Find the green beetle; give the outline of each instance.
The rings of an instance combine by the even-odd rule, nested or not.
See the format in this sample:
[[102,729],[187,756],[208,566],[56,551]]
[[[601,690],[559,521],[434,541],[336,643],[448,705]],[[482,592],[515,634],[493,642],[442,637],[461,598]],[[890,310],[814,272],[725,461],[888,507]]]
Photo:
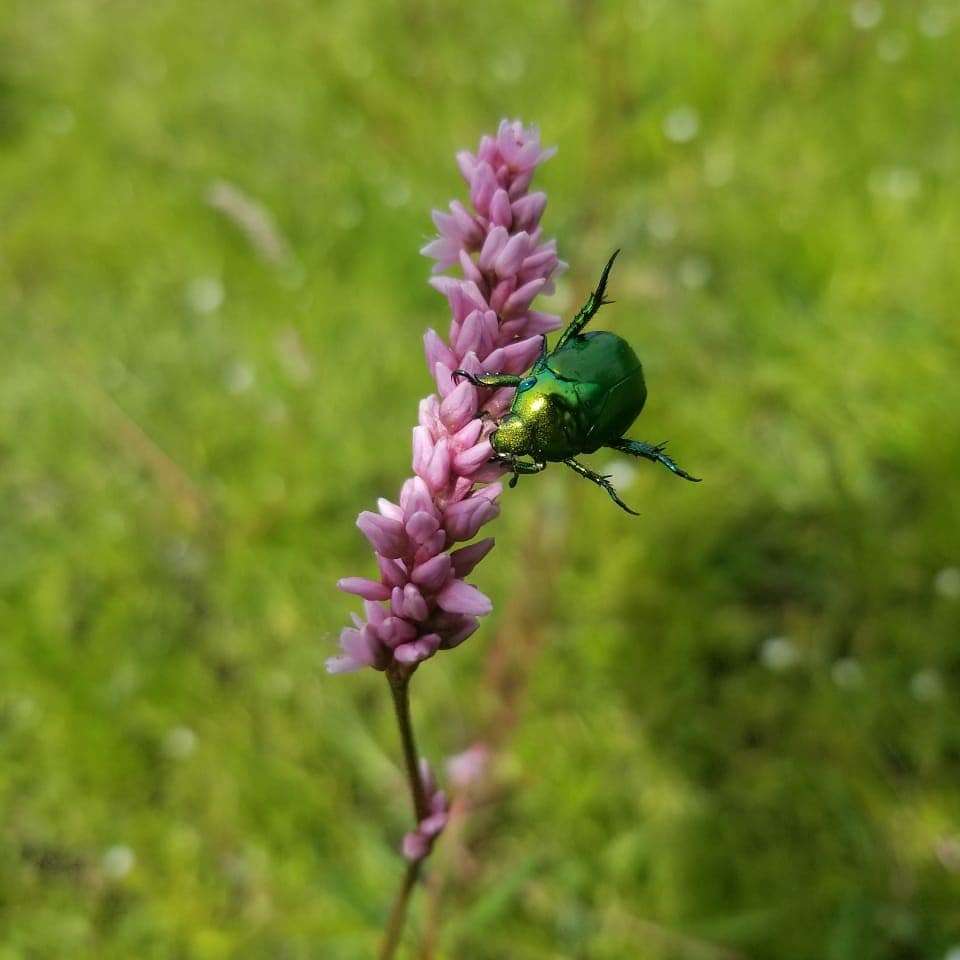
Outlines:
[[560,337],[553,351],[548,353],[546,336],[540,356],[525,377],[504,373],[475,375],[458,368],[453,376],[465,378],[477,386],[487,388],[516,387],[510,411],[500,419],[490,439],[495,454],[493,461],[508,464],[514,473],[509,485],[515,486],[520,474],[535,474],[545,469],[547,462],[563,462],[581,476],[601,486],[622,509],[636,515],[620,498],[609,477],[596,473],[574,458],[579,454],[589,454],[605,447],[660,463],[679,476],[698,483],[663,452],[665,443],[655,445],[622,436],[640,413],[646,400],[646,388],[640,361],[626,340],[607,331],[580,333],[602,305],[611,301],[604,300],[607,278],[619,251],[610,256],[595,290]]

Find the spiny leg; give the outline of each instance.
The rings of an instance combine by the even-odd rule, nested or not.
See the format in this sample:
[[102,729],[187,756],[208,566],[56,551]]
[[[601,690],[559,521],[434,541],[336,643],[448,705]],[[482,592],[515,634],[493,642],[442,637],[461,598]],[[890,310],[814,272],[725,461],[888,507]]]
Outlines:
[[701,478],[697,478],[692,476],[678,466],[674,460],[663,452],[667,442],[655,445],[640,441],[630,440],[624,438],[614,444],[608,445],[612,448],[628,454],[647,459],[651,461],[660,463],[679,476],[693,482],[700,482]]
[[625,511],[635,516],[639,516],[639,514],[626,505],[620,498],[616,490],[611,483],[608,475],[601,475],[589,469],[575,459],[571,458],[562,461],[582,477],[590,480],[606,490],[615,503]]
[[452,372],[453,379],[464,378],[475,386],[488,388],[517,387],[523,378],[515,375],[499,373],[493,374],[474,375],[462,369],[457,369]]
[[602,305],[613,301],[603,299],[609,274],[615,260],[620,251],[618,248],[611,256],[604,268],[596,288],[589,296],[586,302],[560,337],[554,350],[559,350],[572,337],[577,335],[593,317]]

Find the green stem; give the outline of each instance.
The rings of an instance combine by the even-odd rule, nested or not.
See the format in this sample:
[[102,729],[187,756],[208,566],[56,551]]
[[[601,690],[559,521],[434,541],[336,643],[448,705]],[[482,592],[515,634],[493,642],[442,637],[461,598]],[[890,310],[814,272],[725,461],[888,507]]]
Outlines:
[[406,915],[406,911],[410,896],[418,878],[422,860],[408,863],[404,876],[402,884],[394,901],[384,934],[384,938],[379,955],[379,960],[391,960],[399,943],[403,929]]
[[[401,667],[391,666],[387,671],[404,757],[416,821],[418,823],[429,816],[429,808],[419,768],[419,759],[412,725],[409,702],[409,684],[411,672]],[[391,960],[400,941],[405,921],[409,900],[419,876],[422,861],[415,861],[407,864],[400,889],[394,901],[387,923],[378,960]]]
[[416,820],[418,823],[429,816],[430,812],[419,769],[419,757],[416,747],[411,719],[409,703],[409,690],[410,672],[402,668],[391,667],[387,670],[404,756]]

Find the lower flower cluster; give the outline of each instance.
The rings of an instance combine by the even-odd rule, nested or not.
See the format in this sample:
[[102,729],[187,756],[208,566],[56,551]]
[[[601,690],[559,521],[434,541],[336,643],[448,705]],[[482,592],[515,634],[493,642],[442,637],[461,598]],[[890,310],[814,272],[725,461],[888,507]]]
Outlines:
[[429,764],[425,759],[420,759],[420,777],[430,814],[419,821],[416,828],[405,835],[402,844],[402,851],[405,858],[412,862],[424,859],[431,851],[434,842],[446,826],[449,816],[449,807],[446,793],[438,788]]
[[342,655],[327,662],[328,670],[336,674],[368,665],[384,671],[393,661],[411,666],[433,655],[439,649],[455,648],[478,628],[478,617],[489,613],[492,605],[487,597],[464,579],[495,544],[491,537],[447,553],[448,543],[472,538],[482,525],[499,514],[500,483],[490,484],[443,509],[433,500],[427,482],[418,476],[408,480],[402,488],[399,505],[381,498],[378,513],[362,512],[356,523],[376,550],[381,581],[352,577],[339,580],[339,588],[364,598],[366,621],[354,614],[354,625],[341,633]]

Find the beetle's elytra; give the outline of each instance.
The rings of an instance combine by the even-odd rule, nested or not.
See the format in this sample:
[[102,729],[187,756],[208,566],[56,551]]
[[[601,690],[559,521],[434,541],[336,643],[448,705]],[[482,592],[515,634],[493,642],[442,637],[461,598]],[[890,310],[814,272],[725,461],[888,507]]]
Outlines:
[[622,509],[636,515],[620,498],[609,477],[594,472],[575,459],[578,454],[592,453],[604,447],[663,464],[676,475],[697,482],[663,452],[665,445],[627,439],[623,436],[641,412],[647,397],[641,362],[627,341],[608,331],[581,332],[603,304],[608,276],[619,250],[609,258],[597,286],[548,354],[546,336],[540,356],[525,376],[498,373],[477,376],[460,369],[453,373],[483,388],[517,387],[510,410],[498,423],[490,438],[497,462],[508,464],[513,472],[512,487],[521,474],[539,473],[550,462],[563,462],[580,475],[603,487]]

